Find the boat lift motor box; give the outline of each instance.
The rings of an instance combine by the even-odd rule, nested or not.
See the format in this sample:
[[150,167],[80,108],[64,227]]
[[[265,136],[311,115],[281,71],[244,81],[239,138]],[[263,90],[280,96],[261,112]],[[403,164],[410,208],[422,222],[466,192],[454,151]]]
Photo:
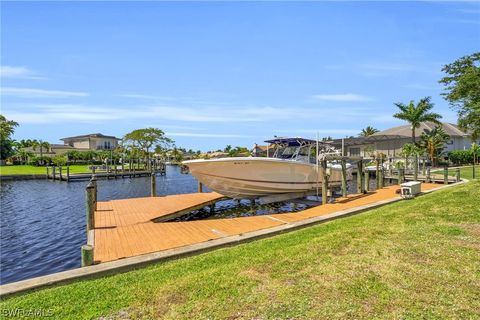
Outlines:
[[410,199],[421,193],[421,182],[417,181],[411,181],[409,182],[405,182],[400,185],[401,189],[401,194],[402,198],[406,199]]

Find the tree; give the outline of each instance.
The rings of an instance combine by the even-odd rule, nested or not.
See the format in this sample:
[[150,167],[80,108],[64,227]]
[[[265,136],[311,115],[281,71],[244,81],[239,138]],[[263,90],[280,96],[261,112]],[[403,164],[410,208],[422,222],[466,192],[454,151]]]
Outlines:
[[379,132],[379,130],[371,126],[367,126],[366,128],[362,129],[361,133],[358,135],[361,137],[367,137],[372,135],[378,132]]
[[422,99],[415,105],[413,100],[407,105],[400,103],[394,103],[401,111],[392,115],[396,118],[407,121],[411,126],[411,130],[412,143],[415,144],[415,132],[417,128],[419,128],[422,122],[432,122],[436,124],[442,124],[439,120],[443,117],[440,114],[429,111],[434,107],[434,104],[430,102],[431,98],[427,97]]
[[[40,154],[40,158],[43,158],[43,151],[44,147],[48,152],[49,147],[50,149],[50,144],[41,140],[37,141],[38,140],[33,140],[32,147],[32,148],[34,151],[38,148],[39,148]],[[43,164],[42,162],[41,164]]]
[[[149,127],[151,128],[138,129],[126,134],[123,139],[123,142],[128,145],[130,143],[133,148],[136,148],[144,152],[148,160],[150,159],[150,149],[155,145],[167,145],[173,143],[173,140],[165,136],[164,132],[157,128],[153,128]],[[148,165],[150,165],[150,161],[148,161]]]
[[471,148],[472,153],[473,155],[472,178],[475,179],[476,177],[476,172],[475,167],[477,160],[477,154],[479,153],[480,149],[480,145],[476,144],[477,143],[472,143]]
[[462,57],[450,64],[445,65],[442,70],[447,75],[438,82],[445,85],[443,96],[458,113],[458,124],[463,130],[471,132],[473,141],[480,137],[480,51],[471,55]]
[[[393,117],[404,120],[410,123],[411,127],[412,137],[412,144],[415,144],[415,134],[416,128],[419,128],[422,122],[430,121],[437,124],[441,124],[439,120],[443,117],[438,113],[430,112],[434,105],[434,104],[430,102],[431,97],[425,97],[419,101],[416,105],[412,99],[408,105],[401,103],[394,103],[401,111],[393,115],[395,116]],[[415,154],[414,161],[414,176],[417,177],[418,173],[418,155]]]
[[14,153],[14,142],[11,138],[11,135],[14,133],[15,129],[18,125],[18,123],[12,120],[7,120],[4,116],[0,114],[0,160],[2,160],[2,164],[7,158],[11,157]]
[[66,156],[62,155],[56,155],[56,156],[52,158],[52,162],[57,166],[62,166],[66,165],[67,161],[67,160]]
[[16,148],[19,149],[23,148],[32,147],[33,145],[37,140],[25,139],[27,140],[23,139],[21,140],[16,142]]
[[415,144],[411,143],[406,143],[402,148],[401,154],[404,156],[405,156],[405,168],[409,167],[408,166],[408,158],[412,156],[418,157],[422,152],[422,151],[421,147],[420,147]]
[[15,154],[14,156],[19,159],[20,159],[21,163],[24,164],[29,163],[29,159],[35,156],[34,155],[32,152],[24,150],[25,149],[18,149]]
[[77,163],[75,162],[82,159],[82,152],[75,150],[71,150],[67,152],[66,151],[65,156],[66,156],[68,161],[73,161],[73,163]]
[[224,152],[228,153],[232,150],[232,146],[231,145],[227,145],[224,150]]
[[423,132],[420,138],[420,142],[419,143],[420,147],[425,149],[434,167],[438,161],[438,157],[442,152],[444,148],[445,144],[450,138],[448,134],[444,131],[442,127],[438,126],[433,129],[429,131]]
[[250,155],[250,152],[248,148],[244,147],[237,146],[229,151],[229,156],[232,157],[242,156],[246,156]]

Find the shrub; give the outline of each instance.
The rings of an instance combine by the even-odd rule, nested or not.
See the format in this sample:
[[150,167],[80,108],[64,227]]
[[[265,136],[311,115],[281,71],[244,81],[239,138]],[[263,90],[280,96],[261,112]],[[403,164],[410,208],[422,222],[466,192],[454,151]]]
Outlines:
[[[448,153],[449,160],[454,164],[456,165],[471,164],[473,163],[473,151],[471,150],[456,150]],[[480,156],[480,152],[477,152],[477,160]]]
[[57,166],[63,166],[67,163],[67,159],[66,157],[61,155],[56,155],[52,160],[53,164],[55,164]]
[[35,156],[30,159],[30,164],[36,166],[46,165],[50,165],[52,162],[52,158],[51,158],[47,156]]

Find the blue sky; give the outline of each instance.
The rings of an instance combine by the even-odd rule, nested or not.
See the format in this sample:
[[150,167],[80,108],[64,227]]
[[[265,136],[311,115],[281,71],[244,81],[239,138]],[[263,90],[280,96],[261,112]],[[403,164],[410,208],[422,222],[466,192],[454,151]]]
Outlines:
[[449,122],[456,122],[455,114],[440,95],[442,88],[437,82],[442,76],[441,67],[459,57],[478,51],[480,46],[480,2],[242,2],[83,2],[39,2],[27,3],[3,2],[1,16],[1,113],[20,123],[14,138],[38,138],[57,144],[62,137],[97,132],[120,136],[133,129],[151,126],[162,128],[179,146],[204,150],[222,148],[227,144],[249,146],[277,135],[315,137],[317,131],[322,136],[342,137],[356,134],[368,124],[383,130],[403,123],[390,117],[395,111],[394,102],[406,102],[431,95],[437,111]]

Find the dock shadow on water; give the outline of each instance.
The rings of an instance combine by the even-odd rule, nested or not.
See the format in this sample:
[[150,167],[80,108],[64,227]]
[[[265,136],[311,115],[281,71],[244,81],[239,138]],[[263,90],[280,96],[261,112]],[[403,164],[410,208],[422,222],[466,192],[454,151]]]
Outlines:
[[[3,284],[80,267],[80,248],[86,241],[86,229],[85,188],[88,181],[66,182],[39,180],[24,180],[22,181],[1,181],[0,196],[1,209],[0,214],[0,284]],[[288,202],[252,207],[249,200],[242,200],[239,206],[235,200],[225,200],[217,203],[212,213],[208,207],[181,218],[176,221],[241,217],[299,211],[306,209],[310,205]],[[150,196],[150,177],[133,178],[102,180],[98,181],[98,197],[99,201]],[[197,181],[190,174],[181,174],[178,166],[168,166],[166,176],[157,176],[157,195],[183,194],[197,192]],[[349,183],[349,192],[355,192],[355,179]],[[373,178],[370,185],[374,186]]]
[[243,200],[239,201],[233,200],[222,200],[215,204],[214,210],[209,207],[205,207],[199,210],[196,210],[177,218],[170,220],[175,222],[182,221],[190,221],[206,219],[239,218],[240,217],[257,216],[274,214],[295,212],[304,210],[312,206],[312,204],[308,204],[289,202],[281,202],[263,205],[258,204],[248,200]]

